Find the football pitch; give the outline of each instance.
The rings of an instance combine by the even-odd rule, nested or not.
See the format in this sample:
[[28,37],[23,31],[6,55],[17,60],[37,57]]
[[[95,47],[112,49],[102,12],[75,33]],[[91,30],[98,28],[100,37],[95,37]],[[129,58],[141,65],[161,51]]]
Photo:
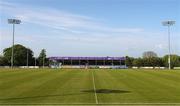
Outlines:
[[180,104],[180,70],[170,70],[172,71],[164,70],[151,70],[115,69],[4,69],[0,68],[0,104],[43,104],[68,104],[72,105],[74,104],[78,105],[109,104],[119,104],[127,105],[136,104],[156,104],[160,105],[171,104]]

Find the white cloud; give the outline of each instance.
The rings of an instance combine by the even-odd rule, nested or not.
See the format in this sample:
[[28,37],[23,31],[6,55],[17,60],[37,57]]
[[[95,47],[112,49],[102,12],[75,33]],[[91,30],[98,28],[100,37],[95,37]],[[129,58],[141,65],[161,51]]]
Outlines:
[[162,44],[159,44],[155,45],[155,48],[159,49],[163,49],[167,48],[167,46]]
[[30,7],[18,4],[13,4],[5,2],[0,3],[0,4],[2,8],[3,12],[6,12],[6,14],[10,14],[17,18],[21,19],[23,23],[24,22],[31,23],[40,25],[52,28],[54,29],[63,30],[75,33],[81,33],[89,31],[101,32],[118,33],[124,32],[133,33],[140,32],[144,30],[140,28],[118,28],[108,27],[102,23],[99,22],[94,19],[94,18],[81,15],[74,14],[67,12],[58,10],[51,8],[45,8],[41,7],[41,8]]

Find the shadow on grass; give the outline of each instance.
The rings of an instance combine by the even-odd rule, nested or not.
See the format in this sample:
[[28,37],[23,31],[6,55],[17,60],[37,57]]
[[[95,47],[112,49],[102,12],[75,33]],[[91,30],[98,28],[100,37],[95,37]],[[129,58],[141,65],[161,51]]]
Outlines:
[[131,91],[122,90],[118,90],[108,89],[99,89],[93,90],[95,89],[91,89],[89,90],[84,90],[80,92],[82,92],[95,93],[95,92],[98,93],[110,94],[111,93],[130,93]]
[[41,98],[54,97],[59,97],[68,96],[77,95],[86,94],[84,93],[71,93],[67,94],[61,94],[57,95],[59,94],[55,95],[48,95],[38,96],[34,96],[20,97],[8,98],[4,98],[0,99],[0,101],[7,100],[12,100],[25,99],[36,99]]
[[56,97],[71,96],[76,95],[80,95],[90,93],[96,93],[94,92],[99,93],[105,94],[116,93],[130,93],[131,91],[122,90],[118,90],[106,89],[96,89],[96,91],[93,90],[95,89],[91,89],[89,90],[82,90],[81,92],[77,93],[62,94],[50,95],[35,96],[20,97],[8,98],[1,98],[0,101],[8,100],[12,100],[27,99],[36,99],[41,98]]

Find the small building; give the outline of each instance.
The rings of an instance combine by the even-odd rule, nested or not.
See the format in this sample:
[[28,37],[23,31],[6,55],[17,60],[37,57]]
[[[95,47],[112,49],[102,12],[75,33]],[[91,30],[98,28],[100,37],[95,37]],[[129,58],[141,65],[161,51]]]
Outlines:
[[55,68],[126,68],[125,61],[125,57],[110,57],[106,56],[108,57],[49,57],[50,63],[51,61],[50,67]]

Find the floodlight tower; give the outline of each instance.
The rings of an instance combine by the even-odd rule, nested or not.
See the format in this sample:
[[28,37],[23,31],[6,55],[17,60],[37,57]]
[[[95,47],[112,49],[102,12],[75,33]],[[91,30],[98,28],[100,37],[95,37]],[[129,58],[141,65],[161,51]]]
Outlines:
[[169,67],[169,71],[171,68],[171,55],[170,42],[170,26],[174,25],[175,23],[175,21],[169,20],[167,21],[163,21],[162,24],[164,26],[168,26],[168,44],[169,48],[168,46],[169,52],[168,61]]
[[11,62],[11,68],[13,68],[14,58],[14,36],[15,28],[15,24],[20,24],[21,22],[21,20],[15,19],[8,19],[8,23],[13,25],[13,34],[12,45],[12,49]]

